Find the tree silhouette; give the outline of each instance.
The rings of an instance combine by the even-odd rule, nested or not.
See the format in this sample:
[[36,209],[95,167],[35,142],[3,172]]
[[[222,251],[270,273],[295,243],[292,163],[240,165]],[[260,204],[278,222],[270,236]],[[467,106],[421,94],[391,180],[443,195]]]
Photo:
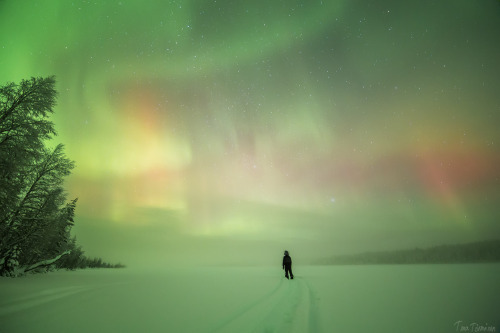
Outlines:
[[13,270],[12,265],[30,265],[58,254],[69,237],[69,230],[73,223],[74,208],[76,204],[76,199],[66,204],[66,194],[62,186],[64,177],[68,176],[75,164],[64,155],[64,147],[60,144],[50,150],[45,147],[45,141],[55,135],[54,124],[47,119],[53,111],[56,97],[55,77],[25,79],[18,85],[10,83],[0,88],[0,275]]
[[[25,187],[26,178],[31,174],[35,162],[40,159],[44,148],[44,140],[50,139],[55,133],[53,123],[47,120],[55,103],[56,92],[54,87],[55,83],[54,77],[47,78],[33,78],[29,80],[24,80],[18,85],[10,83],[0,89],[0,203],[0,228],[2,228],[16,204],[18,199]],[[0,229],[2,237],[4,230]]]
[[22,80],[20,84],[9,83],[0,88],[0,274],[13,276],[29,271],[51,266],[68,269],[91,267],[125,267],[121,264],[113,265],[103,262],[101,258],[90,259],[83,256],[83,251],[76,243],[76,239],[70,237],[70,230],[74,223],[74,216],[77,199],[67,202],[67,195],[63,187],[64,178],[69,175],[74,167],[74,162],[67,158],[62,143],[49,150],[44,143],[56,134],[53,123],[48,120],[56,101],[55,78],[51,76],[46,78],[32,78],[28,80]]

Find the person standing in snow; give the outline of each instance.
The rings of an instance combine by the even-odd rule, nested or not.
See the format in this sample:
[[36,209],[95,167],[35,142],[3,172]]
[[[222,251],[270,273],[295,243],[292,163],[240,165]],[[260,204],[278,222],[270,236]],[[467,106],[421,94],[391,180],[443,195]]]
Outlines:
[[292,260],[290,256],[289,257],[289,252],[285,250],[283,260],[283,268],[285,271],[285,276],[288,280],[289,278],[293,279],[293,275],[291,265],[292,267]]

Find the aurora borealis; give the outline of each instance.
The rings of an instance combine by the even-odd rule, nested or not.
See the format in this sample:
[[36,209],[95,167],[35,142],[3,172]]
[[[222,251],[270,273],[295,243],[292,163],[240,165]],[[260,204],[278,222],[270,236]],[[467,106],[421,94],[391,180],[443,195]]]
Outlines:
[[252,262],[279,261],[282,249],[287,248],[299,259],[357,251],[423,246],[500,237],[500,130],[500,21],[499,1],[255,1],[199,0],[154,2],[134,1],[51,1],[4,1],[0,3],[0,73],[2,84],[35,76],[56,75],[59,98],[53,119],[59,134],[53,141],[66,144],[66,153],[78,165],[67,181],[69,197],[79,197],[75,234],[88,253],[132,264],[145,256],[179,260],[186,258],[210,262],[248,260]]

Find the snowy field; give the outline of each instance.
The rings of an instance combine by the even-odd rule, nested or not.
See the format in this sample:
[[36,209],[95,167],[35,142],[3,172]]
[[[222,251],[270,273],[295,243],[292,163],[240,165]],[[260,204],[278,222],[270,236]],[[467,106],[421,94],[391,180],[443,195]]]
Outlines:
[[473,332],[481,327],[500,333],[500,264],[477,264],[470,265],[348,266],[328,266],[294,267],[295,280],[286,280],[279,268],[257,267],[172,269],[163,271],[123,269],[82,270],[73,272],[63,271],[20,278],[0,278],[0,332],[421,332]]

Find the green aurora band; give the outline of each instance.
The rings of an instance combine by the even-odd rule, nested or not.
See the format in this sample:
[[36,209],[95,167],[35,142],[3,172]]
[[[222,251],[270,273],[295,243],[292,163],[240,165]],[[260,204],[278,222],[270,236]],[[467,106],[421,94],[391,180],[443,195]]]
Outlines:
[[499,152],[500,96],[499,6],[497,1],[400,2],[396,1],[263,1],[192,0],[159,2],[121,1],[86,2],[50,1],[4,1],[0,3],[0,72],[3,83],[36,76],[57,75],[59,102],[53,119],[59,134],[53,141],[65,143],[68,156],[78,164],[67,184],[69,195],[79,197],[75,233],[88,252],[122,262],[138,262],[144,255],[183,260],[204,249],[208,261],[232,262],[248,250],[247,261],[263,262],[270,252],[287,248],[305,259],[330,254],[478,240],[500,236],[500,157]]

